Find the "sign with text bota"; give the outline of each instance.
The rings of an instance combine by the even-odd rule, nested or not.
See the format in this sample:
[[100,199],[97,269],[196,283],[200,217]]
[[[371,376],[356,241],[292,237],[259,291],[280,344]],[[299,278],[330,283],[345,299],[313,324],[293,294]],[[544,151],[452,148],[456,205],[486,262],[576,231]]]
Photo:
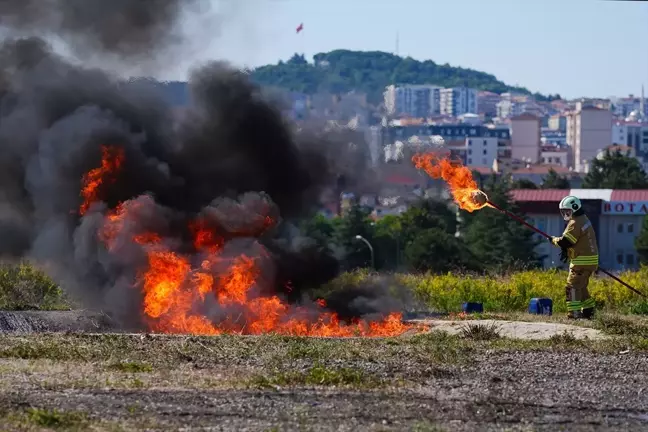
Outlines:
[[601,213],[604,215],[648,215],[648,201],[625,202],[623,201],[612,201],[610,202],[602,202],[602,209]]

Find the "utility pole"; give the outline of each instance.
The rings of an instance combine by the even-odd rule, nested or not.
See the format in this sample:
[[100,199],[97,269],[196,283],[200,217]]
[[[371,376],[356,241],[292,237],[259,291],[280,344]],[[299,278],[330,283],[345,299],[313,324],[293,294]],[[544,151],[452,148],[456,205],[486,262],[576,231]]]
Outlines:
[[375,271],[375,266],[374,251],[372,246],[368,240],[362,236],[361,235],[357,235],[354,237],[358,240],[362,241],[366,244],[370,251],[371,255],[371,266]]

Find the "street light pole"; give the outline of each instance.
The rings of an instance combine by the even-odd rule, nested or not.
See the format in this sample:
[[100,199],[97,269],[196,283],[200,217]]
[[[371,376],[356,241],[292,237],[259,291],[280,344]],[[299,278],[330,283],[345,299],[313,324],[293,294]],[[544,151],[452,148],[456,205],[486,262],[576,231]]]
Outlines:
[[360,235],[356,235],[355,238],[362,241],[366,244],[370,251],[371,255],[371,266],[375,271],[375,269],[374,251],[372,246],[369,241]]

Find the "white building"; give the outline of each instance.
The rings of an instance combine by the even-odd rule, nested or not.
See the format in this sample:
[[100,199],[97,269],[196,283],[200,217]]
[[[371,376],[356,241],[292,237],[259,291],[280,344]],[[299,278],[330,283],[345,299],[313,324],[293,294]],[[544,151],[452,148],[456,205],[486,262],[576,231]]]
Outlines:
[[478,138],[466,138],[466,165],[470,167],[476,167],[491,168],[494,162],[498,157],[498,149],[500,151],[499,138],[495,137],[482,137]]
[[567,143],[570,148],[573,159],[570,164],[577,172],[587,172],[590,162],[598,155],[600,151],[608,147],[612,142],[612,111],[589,106],[585,106],[576,111],[567,114],[567,120],[566,137]]
[[631,147],[640,155],[644,156],[648,156],[648,123],[631,122],[621,121],[616,121],[612,126],[612,144],[621,145]]
[[421,118],[426,118],[432,115],[439,114],[440,96],[439,92],[441,87],[433,85],[391,85],[386,87],[384,94],[384,104],[389,115],[402,116]]
[[525,113],[511,118],[511,150],[513,159],[523,160],[531,163],[535,163],[539,162],[541,155],[541,124],[539,118],[532,114]]
[[440,115],[448,115],[456,117],[468,113],[478,113],[477,96],[477,90],[464,87],[458,87],[456,88],[445,88],[440,90]]
[[[575,189],[569,190],[513,190],[512,195],[523,213],[528,215],[532,224],[550,235],[558,236],[564,231],[565,223],[557,209],[558,202],[565,196],[572,195],[581,198],[586,213],[596,232],[599,251],[600,266],[608,270],[636,269],[639,265],[638,258],[634,242],[648,214],[648,190]],[[553,247],[544,240],[538,247],[537,252],[548,257],[544,260],[544,267],[560,267],[565,265],[559,261],[560,249]]]

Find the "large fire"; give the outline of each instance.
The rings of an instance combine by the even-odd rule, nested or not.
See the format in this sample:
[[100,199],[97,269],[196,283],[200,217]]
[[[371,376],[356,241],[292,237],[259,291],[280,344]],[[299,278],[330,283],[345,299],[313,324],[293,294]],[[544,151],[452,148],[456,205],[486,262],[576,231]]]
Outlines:
[[[141,206],[152,203],[152,198],[145,196],[138,200],[125,201],[107,213],[98,237],[105,245],[108,251],[114,251],[124,239],[142,248],[147,258],[147,265],[141,268],[135,286],[143,291],[142,313],[151,330],[155,332],[212,335],[224,333],[253,334],[273,333],[306,336],[393,336],[401,334],[414,326],[402,322],[402,315],[394,312],[381,321],[373,322],[359,320],[349,323],[342,322],[335,313],[326,310],[326,302],[318,298],[311,307],[300,307],[288,304],[276,295],[261,295],[257,291],[263,260],[270,257],[259,244],[261,252],[254,256],[240,255],[232,257],[225,254],[226,240],[199,217],[189,223],[186,230],[193,240],[192,251],[181,253],[174,250],[159,232],[134,232],[129,222],[140,217]],[[117,149],[104,147],[101,168],[90,171],[83,179],[81,214],[85,212],[93,202],[100,199],[99,186],[116,175],[123,159],[123,153]],[[265,216],[253,234],[258,234],[276,223],[271,217]],[[215,309],[219,310],[217,317],[206,316]],[[241,234],[240,226],[233,231]]]
[[488,205],[487,197],[483,192],[479,190],[476,181],[474,180],[470,169],[457,162],[452,161],[445,157],[440,156],[434,153],[422,153],[413,156],[412,161],[417,169],[422,169],[431,177],[437,179],[441,178],[447,182],[454,200],[461,209],[471,212],[478,210]]
[[101,188],[105,183],[114,182],[124,159],[124,152],[122,148],[109,146],[101,146],[102,156],[101,166],[90,171],[83,177],[83,187],[81,193],[83,201],[78,212],[82,215],[86,213],[92,203],[98,201],[101,193]]

